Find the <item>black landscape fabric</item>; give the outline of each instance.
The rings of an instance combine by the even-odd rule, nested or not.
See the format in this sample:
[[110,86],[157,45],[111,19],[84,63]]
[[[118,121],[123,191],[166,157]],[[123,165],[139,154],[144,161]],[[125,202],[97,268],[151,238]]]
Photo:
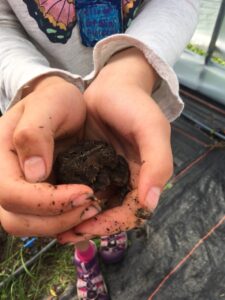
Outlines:
[[[207,155],[207,157],[197,164],[179,180],[174,184],[173,188],[165,193],[155,214],[143,230],[133,231],[130,236],[131,244],[126,257],[121,265],[113,266],[105,269],[107,279],[112,299],[117,300],[127,299],[132,300],[143,300],[152,299],[165,300],[169,299],[173,300],[177,299],[210,300],[225,299],[225,222],[224,218],[225,212],[225,190],[224,173],[225,151],[221,149],[216,149]],[[224,220],[224,222],[199,245],[189,258],[190,253],[200,240],[208,234],[213,227]],[[173,269],[174,273],[167,276]],[[179,268],[175,269],[179,263]],[[163,280],[163,284],[159,286]]]
[[[213,132],[225,133],[225,109],[221,107],[215,107],[213,103],[207,102],[184,91],[183,98],[186,103],[185,112],[201,122],[211,128],[212,135],[193,123],[182,117],[172,124],[172,142],[175,172],[168,189],[164,192],[159,205],[151,220],[142,228],[129,232],[130,245],[125,258],[121,263],[109,266],[102,266],[112,300],[219,300],[225,299],[225,143],[214,137]],[[61,300],[76,299],[74,286],[67,295],[60,297]]]

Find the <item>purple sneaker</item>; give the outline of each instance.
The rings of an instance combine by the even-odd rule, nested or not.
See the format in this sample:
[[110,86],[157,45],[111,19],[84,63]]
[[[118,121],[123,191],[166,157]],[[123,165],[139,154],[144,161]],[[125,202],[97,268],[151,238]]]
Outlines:
[[101,240],[99,252],[102,258],[105,263],[116,263],[123,259],[124,256],[127,248],[128,242],[127,236],[126,232],[121,232],[121,233],[109,236],[107,236],[101,237]]
[[97,249],[94,257],[88,262],[84,262],[80,260],[77,256],[75,250],[75,257],[74,262],[77,269],[77,291],[78,299],[81,300],[109,300],[109,298],[103,276],[102,275],[99,266],[99,264],[97,256]]

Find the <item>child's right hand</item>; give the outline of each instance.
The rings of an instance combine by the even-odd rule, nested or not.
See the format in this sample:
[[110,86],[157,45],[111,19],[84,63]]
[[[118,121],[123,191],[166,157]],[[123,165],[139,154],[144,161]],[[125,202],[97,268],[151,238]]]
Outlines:
[[75,142],[82,134],[82,129],[86,116],[86,110],[82,95],[76,87],[59,77],[52,76],[41,79],[37,82],[30,93],[0,118],[0,217],[1,223],[7,232],[14,235],[25,236],[35,235],[40,236],[53,236],[70,228],[93,216],[99,212],[98,207],[88,198],[93,192],[87,185],[63,185],[57,186],[44,182],[49,176],[52,168],[55,139],[60,145],[60,140],[73,136]]

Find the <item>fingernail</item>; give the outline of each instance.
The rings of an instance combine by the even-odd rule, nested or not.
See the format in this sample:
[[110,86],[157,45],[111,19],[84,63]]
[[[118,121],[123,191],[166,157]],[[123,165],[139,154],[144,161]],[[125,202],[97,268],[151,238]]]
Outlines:
[[96,198],[93,193],[86,193],[82,194],[70,197],[72,198],[71,202],[72,200],[72,206],[77,207],[75,206],[80,206],[88,203],[88,201],[95,201],[94,199]]
[[148,192],[145,199],[145,204],[147,208],[151,211],[154,211],[158,204],[160,196],[161,191],[160,188],[156,187],[152,187]]
[[37,182],[41,181],[45,178],[46,174],[46,169],[44,161],[41,157],[37,156],[33,156],[26,160],[25,159],[24,166],[24,171],[26,179],[30,182]]
[[92,205],[86,208],[85,209],[81,214],[80,219],[82,220],[86,220],[93,217],[98,214],[101,210],[100,207]]

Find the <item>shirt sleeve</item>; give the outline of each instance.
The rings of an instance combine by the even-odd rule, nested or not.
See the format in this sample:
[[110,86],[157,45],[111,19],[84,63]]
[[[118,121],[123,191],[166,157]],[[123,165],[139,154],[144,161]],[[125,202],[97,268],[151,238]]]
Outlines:
[[112,55],[121,50],[133,46],[139,48],[143,53],[148,61],[156,71],[161,78],[161,82],[158,88],[153,92],[153,97],[157,102],[169,121],[173,121],[181,112],[183,108],[183,102],[179,95],[179,86],[177,77],[172,68],[173,64],[177,61],[180,55],[188,42],[191,38],[197,24],[198,18],[199,4],[200,0],[146,0],[143,5],[139,13],[124,34],[117,34],[106,38],[97,43],[93,51],[94,71],[85,78],[90,82],[107,62]]
[[29,40],[25,32],[14,14],[7,1],[1,0],[0,3],[0,108],[3,113],[10,107],[20,100],[23,89],[31,83],[35,79],[45,74],[58,75],[75,84],[81,89],[83,89],[83,82],[79,75],[74,75],[69,72],[54,68],[51,68],[48,61]]

